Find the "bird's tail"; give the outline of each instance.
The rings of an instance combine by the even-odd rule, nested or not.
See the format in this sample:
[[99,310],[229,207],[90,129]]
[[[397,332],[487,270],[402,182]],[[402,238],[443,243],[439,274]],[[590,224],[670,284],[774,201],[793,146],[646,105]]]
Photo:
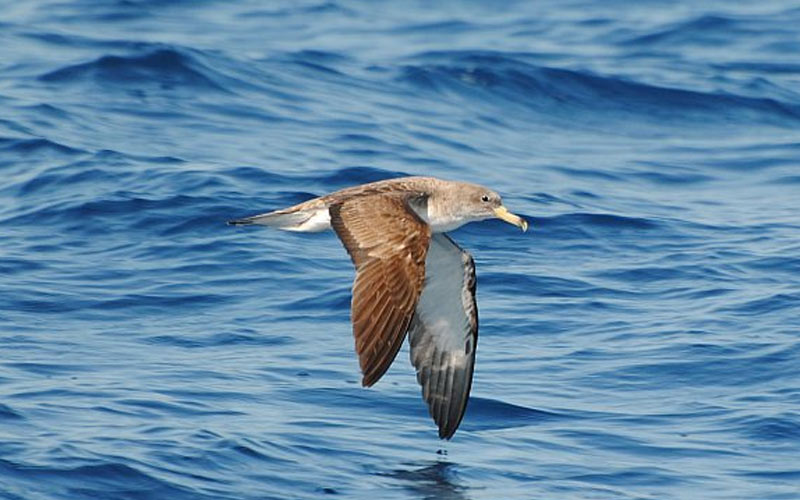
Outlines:
[[289,208],[229,221],[228,225],[263,225],[279,229],[291,231],[321,231],[330,227],[330,220],[327,205],[315,199]]
[[252,216],[234,220],[228,221],[228,225],[264,225],[281,229],[288,227],[300,225],[308,219],[309,215],[301,211],[288,213],[281,210]]

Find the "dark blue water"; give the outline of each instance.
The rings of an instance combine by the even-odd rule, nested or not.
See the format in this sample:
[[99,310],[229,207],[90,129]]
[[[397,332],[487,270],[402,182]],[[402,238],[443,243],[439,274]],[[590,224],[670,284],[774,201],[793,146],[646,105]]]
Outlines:
[[[362,499],[669,498],[799,499],[800,488],[800,5],[790,0],[750,2],[488,2],[188,2],[75,0],[1,3],[0,44],[0,497],[6,499],[301,499],[325,496]],[[476,256],[482,325],[473,397],[460,430],[451,443],[438,441],[404,350],[386,377],[373,389],[361,389],[349,323],[350,261],[333,233],[310,235],[225,226],[225,220],[285,206],[347,186],[410,173],[484,183],[503,194],[507,205],[533,223],[526,235],[499,221],[470,225],[452,235]]]

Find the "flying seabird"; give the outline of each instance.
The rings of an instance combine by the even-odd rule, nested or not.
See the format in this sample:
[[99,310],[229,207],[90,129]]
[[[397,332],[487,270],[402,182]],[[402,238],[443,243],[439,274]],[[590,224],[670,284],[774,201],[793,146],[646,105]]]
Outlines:
[[440,439],[451,439],[462,420],[470,393],[478,334],[475,267],[471,254],[462,249],[445,233],[469,222],[496,217],[527,230],[528,222],[504,208],[499,194],[480,185],[422,177],[403,177],[351,187],[284,209],[231,221],[232,225],[264,225],[288,231],[314,232],[333,229],[345,247],[356,269],[356,275],[352,290],[351,315],[356,350],[362,374],[362,386],[369,387],[376,383],[390,366],[407,334],[410,342],[410,357],[431,415],[438,426]]

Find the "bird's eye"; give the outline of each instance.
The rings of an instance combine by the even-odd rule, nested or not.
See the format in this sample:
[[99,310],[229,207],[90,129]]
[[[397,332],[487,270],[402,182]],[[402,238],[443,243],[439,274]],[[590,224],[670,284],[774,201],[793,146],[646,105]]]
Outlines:
[[481,201],[483,202],[487,202],[489,201],[489,197],[488,195],[485,195],[481,196]]

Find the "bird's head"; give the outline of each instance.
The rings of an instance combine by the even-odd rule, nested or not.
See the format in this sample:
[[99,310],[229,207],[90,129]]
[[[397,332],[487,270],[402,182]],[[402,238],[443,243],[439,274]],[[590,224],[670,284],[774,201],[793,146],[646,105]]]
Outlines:
[[514,225],[520,227],[522,231],[526,231],[528,227],[527,221],[520,217],[512,213],[505,207],[499,194],[491,190],[481,187],[477,192],[472,195],[472,199],[470,204],[472,209],[476,215],[483,219],[491,218],[495,217]]
[[[492,190],[476,184],[459,183],[458,190],[451,190],[441,193],[441,196],[454,198],[445,200],[432,200],[443,216],[445,212],[453,211],[449,219],[455,222],[446,229],[448,230],[468,222],[496,218],[517,226],[526,231],[529,224],[522,218],[512,213],[505,207],[499,194]],[[440,201],[445,201],[448,203],[436,203]]]

